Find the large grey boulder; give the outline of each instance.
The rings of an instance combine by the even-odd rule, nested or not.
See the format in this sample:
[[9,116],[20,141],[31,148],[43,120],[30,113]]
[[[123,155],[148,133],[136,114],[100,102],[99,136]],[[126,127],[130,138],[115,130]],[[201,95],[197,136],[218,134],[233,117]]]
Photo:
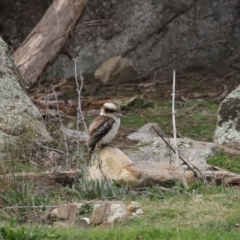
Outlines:
[[15,145],[19,139],[20,142],[25,137],[31,138],[30,140],[38,139],[40,141],[48,141],[51,139],[49,134],[46,129],[39,112],[36,106],[32,102],[24,90],[24,81],[13,60],[10,55],[10,51],[9,51],[7,46],[4,42],[0,36],[0,161],[6,152],[7,151],[13,151],[8,148]]
[[[156,125],[158,124],[149,123],[140,128],[137,132],[130,134],[127,138],[130,140],[139,141],[139,147],[137,151],[130,150],[126,151],[126,155],[134,162],[141,161],[154,161],[162,163],[166,163],[176,165],[176,156],[174,153],[156,133],[152,128],[153,127],[159,131],[162,130]],[[197,141],[187,138],[178,138],[177,142],[179,154],[190,166],[194,165],[200,170],[205,170],[209,168],[206,160],[214,155],[220,151],[215,143],[207,142]],[[165,140],[172,146],[174,146],[174,139],[169,137],[165,137]],[[163,133],[160,134],[164,137]]]
[[[153,69],[157,69],[161,72],[167,72],[173,69],[181,70],[201,67],[210,68],[225,66],[230,66],[239,67],[240,59],[240,47],[239,42],[240,34],[239,1],[207,0],[195,1],[197,0],[182,0],[176,1],[162,0],[116,1],[108,0],[106,1],[89,1],[88,5],[85,11],[73,33],[72,37],[68,42],[67,47],[72,56],[79,56],[79,66],[84,73],[94,73],[99,66],[110,57],[116,56],[120,55],[129,59],[136,68],[137,72],[141,74],[148,72]],[[74,75],[73,62],[65,55],[61,55],[47,71],[51,74],[69,77]]]
[[240,84],[236,89],[229,94],[221,103],[219,107],[218,114],[218,120],[215,132],[214,140],[219,146],[230,153],[240,155]]

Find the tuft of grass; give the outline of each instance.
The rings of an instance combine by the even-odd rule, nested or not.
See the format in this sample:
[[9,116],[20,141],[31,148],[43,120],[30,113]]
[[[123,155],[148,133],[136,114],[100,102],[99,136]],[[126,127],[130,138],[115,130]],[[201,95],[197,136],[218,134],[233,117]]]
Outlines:
[[10,142],[7,138],[4,144],[5,153],[5,156],[3,160],[5,169],[8,172],[13,172],[34,171],[34,172],[38,170],[37,165],[32,160],[33,156],[35,152],[39,151],[39,147],[37,145],[34,140],[36,137],[35,131],[33,128],[29,128],[28,130],[19,135],[15,143],[12,139]]
[[104,200],[109,199],[117,199],[125,197],[128,193],[128,186],[121,186],[115,181],[107,179],[101,179],[103,180],[98,179],[94,180],[90,179],[87,180],[83,178],[83,179],[78,180],[72,187],[73,188],[66,187],[65,190],[70,194],[71,194],[78,199],[83,199],[87,200],[96,199],[100,199]]
[[55,236],[55,231],[54,229],[50,229],[46,227],[42,226],[37,227],[35,226],[19,226],[11,225],[8,225],[0,227],[0,240],[32,240],[57,239],[56,234]]
[[[226,188],[222,186],[211,186],[199,185],[188,191],[181,189],[174,188],[171,192],[167,191],[165,192],[158,188],[153,191],[146,189],[146,193],[150,191],[151,195],[145,194],[139,194],[135,199],[139,204],[144,213],[141,217],[128,218],[125,222],[118,223],[113,229],[106,231],[101,230],[96,228],[89,231],[80,230],[73,227],[69,229],[65,230],[45,228],[41,227],[37,228],[34,225],[14,226],[5,225],[3,232],[5,239],[82,239],[86,240],[99,239],[120,240],[155,239],[176,239],[180,240],[191,239],[210,239],[238,239],[240,234],[240,217],[239,213],[240,209],[240,192],[230,188]],[[82,212],[84,214],[92,210],[86,205]],[[26,238],[16,238],[17,233]],[[7,238],[6,232],[13,238]]]
[[6,206],[45,206],[49,204],[49,201],[48,197],[44,198],[39,197],[34,190],[34,186],[33,185],[23,181],[19,181],[13,180],[14,182],[9,189],[1,193],[0,194],[0,198],[4,201]]
[[223,151],[220,152],[220,153],[214,156],[207,160],[207,163],[213,165],[217,166],[226,170],[237,173],[240,173],[240,161],[239,157],[228,154]]
[[[16,218],[17,221],[21,222],[25,222],[31,214],[36,214],[37,211],[39,216],[43,211],[47,210],[44,208],[49,205],[50,201],[49,197],[46,194],[46,197],[42,197],[38,195],[36,189],[35,191],[34,185],[27,182],[22,181],[18,181],[15,179],[13,179],[11,185],[7,190],[0,192],[0,204],[1,208],[0,215],[0,220],[7,220],[10,218]],[[40,206],[40,208],[35,209],[36,206]]]

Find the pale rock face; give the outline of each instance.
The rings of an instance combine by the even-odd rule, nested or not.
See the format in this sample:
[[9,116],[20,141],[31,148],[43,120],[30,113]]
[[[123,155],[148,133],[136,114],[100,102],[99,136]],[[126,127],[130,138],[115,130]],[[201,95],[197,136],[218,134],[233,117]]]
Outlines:
[[89,175],[90,179],[100,179],[104,178],[103,174],[110,179],[112,179],[116,180],[121,168],[132,163],[132,162],[120,149],[112,147],[106,146],[102,148],[96,154],[96,158],[94,164],[94,165],[89,168]]
[[[157,128],[158,133],[162,129],[158,127],[157,124],[148,123],[141,128],[137,131],[129,135],[127,138],[131,140],[139,141],[140,144],[143,143],[145,144],[136,150],[138,151],[128,150],[127,149],[126,154],[133,162],[140,161],[154,161],[162,163],[176,164],[176,156],[174,153],[156,133],[151,127]],[[197,141],[187,138],[177,138],[177,143],[180,156],[188,162],[188,164],[192,164],[200,170],[207,170],[208,168],[207,159],[213,156],[219,152],[219,148],[215,143],[209,142]],[[172,146],[174,146],[174,138],[165,137],[165,140]],[[164,132],[160,134],[164,137]]]
[[[141,161],[128,165],[122,168],[118,176],[117,180],[120,184],[127,183],[134,188],[142,187],[153,186],[157,184],[164,187],[168,187],[169,181],[180,182],[182,181],[182,177],[179,169],[172,165],[165,163],[161,163],[153,161]],[[190,172],[188,172],[188,176],[186,179],[190,184],[194,182],[194,174],[189,175]]]
[[51,141],[51,137],[47,131],[41,116],[37,108],[28,96],[23,88],[24,86],[24,82],[22,77],[11,56],[8,56],[9,52],[6,45],[0,37],[0,70],[1,74],[0,79],[0,110],[1,114],[0,121],[0,155],[4,156],[6,148],[4,148],[6,141],[12,145],[13,147],[18,146],[14,145],[21,136],[28,136],[32,138],[32,140],[36,139],[39,141]]
[[216,143],[222,148],[230,153],[240,155],[240,84],[236,89],[229,94],[221,103],[219,107],[218,114],[218,120],[215,132],[214,139],[215,143]]

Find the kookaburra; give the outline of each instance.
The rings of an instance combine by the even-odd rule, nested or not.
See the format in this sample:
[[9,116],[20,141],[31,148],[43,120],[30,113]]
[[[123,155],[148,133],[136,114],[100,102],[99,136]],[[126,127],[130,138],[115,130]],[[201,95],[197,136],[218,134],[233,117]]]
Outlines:
[[120,112],[121,110],[120,106],[116,103],[112,102],[106,102],[108,103],[104,103],[103,107],[101,109],[100,115],[96,117],[90,125],[88,133],[87,145],[89,149],[90,150],[94,150],[98,147],[96,146],[102,145],[109,144],[113,139],[116,135],[120,126],[120,118],[124,117],[123,116]]

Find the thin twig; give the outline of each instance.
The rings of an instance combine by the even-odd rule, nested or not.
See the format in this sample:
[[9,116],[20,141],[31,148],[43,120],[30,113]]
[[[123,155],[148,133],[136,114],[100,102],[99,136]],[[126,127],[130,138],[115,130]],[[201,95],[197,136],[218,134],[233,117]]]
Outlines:
[[176,157],[177,164],[180,168],[181,163],[180,165],[180,162],[178,149],[177,142],[177,132],[176,128],[175,111],[175,90],[176,74],[174,69],[173,74],[173,84],[172,101],[172,115],[173,129],[174,145]]
[[[76,90],[78,94],[78,100],[77,117],[77,131],[79,131],[79,126],[80,122],[82,122],[87,133],[88,131],[86,124],[84,120],[84,117],[82,112],[81,103],[81,92],[83,87],[83,83],[84,79],[82,75],[81,70],[79,71],[80,75],[79,79],[80,81],[80,87],[79,84],[78,80],[77,67],[78,57],[77,57],[74,59],[73,60],[75,64],[75,76],[76,86]],[[78,137],[77,142],[77,146],[79,152],[80,149],[80,142]]]
[[53,148],[42,145],[41,143],[36,140],[38,139],[35,140],[36,142],[39,146],[44,148],[48,150],[54,151],[59,153],[64,154],[64,151],[62,151],[58,149]]
[[175,111],[175,96],[176,76],[175,69],[173,72],[173,84],[172,101],[172,117],[173,127],[174,141],[174,145],[176,157],[177,166],[179,169],[181,175],[182,181],[183,184],[185,188],[188,188],[187,182],[186,182],[184,174],[182,170],[180,161],[178,149],[177,142],[177,132],[176,128]]
[[[64,142],[66,150],[66,166],[67,168],[71,167],[69,165],[68,157],[69,159],[69,150],[67,138],[64,132],[62,131],[63,136],[64,140]],[[54,94],[56,101],[57,109],[59,116],[59,120],[61,125],[61,129],[63,129],[64,125],[62,120],[59,107],[58,102],[57,94],[56,93],[53,84],[52,86],[53,94]]]
[[[174,149],[164,138],[160,133],[160,131],[159,133],[155,127],[152,127],[154,130],[163,141],[165,142],[166,146],[167,146],[175,153],[176,153]],[[179,159],[181,159],[184,164],[194,173],[194,177],[197,178],[198,178],[198,175],[190,165],[179,155]]]

